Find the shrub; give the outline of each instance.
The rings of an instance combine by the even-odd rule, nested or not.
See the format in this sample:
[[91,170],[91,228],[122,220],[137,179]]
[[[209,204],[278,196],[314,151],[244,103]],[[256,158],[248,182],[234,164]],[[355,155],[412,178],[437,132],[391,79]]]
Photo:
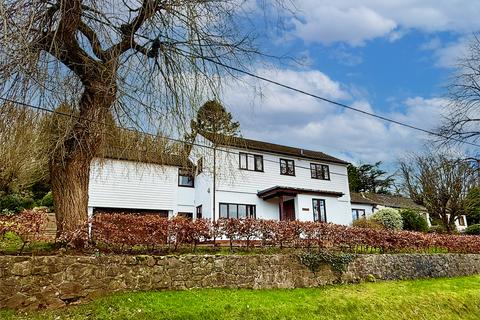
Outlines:
[[427,221],[423,215],[419,212],[411,209],[405,209],[400,211],[401,217],[402,215],[403,225],[403,229],[406,230],[412,231],[427,232],[429,229]]
[[373,219],[361,218],[361,219],[354,220],[352,225],[355,227],[361,228],[378,229],[382,229],[383,227],[383,225],[378,222],[379,221]]
[[401,230],[403,226],[403,222],[402,217],[399,212],[398,210],[390,208],[384,208],[379,210],[373,214],[372,219],[377,221],[387,229],[396,230]]
[[34,200],[31,198],[23,196],[19,194],[8,194],[0,197],[0,212],[7,213],[18,213],[26,209],[31,209],[34,205]]
[[33,241],[45,240],[42,233],[42,229],[47,217],[45,210],[25,210],[16,215],[0,217],[0,238],[10,232],[18,236],[22,240],[23,245],[20,251],[22,251],[25,245]]
[[469,225],[465,230],[465,234],[472,235],[480,235],[480,224]]
[[389,229],[379,229],[352,227],[318,222],[284,221],[244,219],[240,220],[230,219],[222,219],[215,221],[197,219],[193,221],[179,218],[173,219],[168,219],[155,215],[114,214],[102,214],[95,216],[93,223],[93,238],[101,247],[122,252],[130,252],[136,248],[140,248],[145,251],[159,249],[178,250],[187,245],[192,247],[202,243],[206,244],[211,239],[229,239],[231,246],[270,246],[280,248],[302,248],[333,252],[437,252],[480,253],[480,237],[465,235],[456,235],[412,232],[408,231],[393,231]]
[[433,225],[429,228],[428,232],[431,233],[442,234],[446,234],[447,232],[444,226],[440,224],[438,225]]
[[42,199],[38,201],[38,205],[50,208],[53,208],[54,205],[53,200],[53,196],[51,191],[48,192],[48,193],[44,195]]

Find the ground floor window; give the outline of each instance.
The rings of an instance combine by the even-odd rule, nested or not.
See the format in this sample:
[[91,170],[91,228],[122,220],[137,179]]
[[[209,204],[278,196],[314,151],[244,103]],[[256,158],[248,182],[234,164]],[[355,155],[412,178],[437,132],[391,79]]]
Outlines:
[[324,199],[312,199],[313,213],[313,219],[316,223],[316,221],[327,222],[326,210],[325,201]]
[[255,219],[256,215],[256,205],[243,204],[223,203],[219,203],[220,218],[233,218],[238,219],[247,218],[251,218]]
[[365,209],[353,209],[352,207],[352,220],[354,221],[359,219],[366,218],[366,216]]
[[191,212],[178,212],[177,216],[189,219],[190,220],[192,220],[193,216],[193,213]]
[[100,207],[96,207],[92,210],[95,215],[104,214],[125,214],[148,215],[158,215],[165,218],[168,218],[169,214],[169,210],[162,210],[142,209],[120,208]]
[[458,222],[459,226],[465,226],[466,224],[464,216],[459,216],[458,218]]
[[196,217],[197,219],[201,219],[203,218],[202,205],[200,205],[196,207]]

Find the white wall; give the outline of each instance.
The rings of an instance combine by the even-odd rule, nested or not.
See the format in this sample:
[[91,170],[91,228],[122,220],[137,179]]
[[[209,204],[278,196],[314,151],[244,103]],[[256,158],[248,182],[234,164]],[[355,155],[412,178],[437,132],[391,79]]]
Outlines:
[[[318,190],[342,192],[346,195],[339,198],[335,197],[313,196],[300,196],[295,200],[296,214],[297,218],[306,213],[299,212],[299,205],[312,210],[312,198],[326,199],[327,217],[331,217],[328,222],[351,224],[351,212],[347,170],[345,165],[324,162],[263,152],[253,152],[249,153],[263,155],[264,172],[240,170],[238,153],[245,151],[237,148],[227,148],[223,147],[216,150],[216,168],[216,217],[219,217],[218,204],[222,202],[228,203],[251,204],[256,205],[257,218],[266,219],[279,219],[278,199],[264,201],[256,195],[259,191],[276,186],[283,186]],[[214,205],[212,201],[208,206],[208,197],[212,200],[212,193],[205,193],[205,186],[211,186],[213,192],[213,150],[198,145],[207,145],[212,146],[210,142],[199,135],[196,140],[197,145],[192,148],[190,158],[195,164],[198,158],[203,157],[204,171],[196,177],[196,205],[203,204],[204,214]],[[312,179],[310,173],[310,163],[328,164],[330,171],[330,180]],[[295,160],[295,176],[280,175],[280,158]],[[311,210],[307,215],[312,217],[308,219],[304,216],[304,220],[313,220],[313,214]]]
[[368,204],[352,203],[351,205],[351,209],[361,209],[365,210],[365,213],[367,217],[372,215],[374,211],[374,207],[372,204]]
[[129,161],[106,159],[101,160],[93,159],[91,167],[89,186],[89,207],[100,207],[134,209],[165,210],[176,212],[194,212],[194,202],[195,192],[194,188],[182,187],[178,187],[178,167],[170,166],[163,166],[155,164],[148,164]]
[[352,223],[351,214],[350,203],[345,201],[340,200],[339,198],[326,196],[309,195],[305,195],[299,194],[297,196],[297,200],[295,204],[296,216],[298,220],[303,221],[313,221],[313,206],[312,199],[324,199],[325,203],[327,222],[338,224],[349,225]]

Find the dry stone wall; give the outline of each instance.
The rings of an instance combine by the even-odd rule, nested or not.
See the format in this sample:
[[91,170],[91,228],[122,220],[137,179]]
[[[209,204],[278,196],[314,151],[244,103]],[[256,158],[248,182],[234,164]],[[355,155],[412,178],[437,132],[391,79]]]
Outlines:
[[340,276],[331,270],[330,266],[324,265],[314,273],[300,263],[295,255],[194,255],[172,256],[46,256],[40,257],[0,256],[0,308],[27,309],[58,308],[69,304],[83,302],[114,292],[160,290],[180,290],[194,288],[251,288],[255,289],[315,287],[338,282],[354,282],[372,278],[385,280],[433,277],[449,277],[476,274],[480,274],[480,255],[470,254],[444,254],[424,255],[420,254],[370,255],[360,255],[348,265],[348,270]]

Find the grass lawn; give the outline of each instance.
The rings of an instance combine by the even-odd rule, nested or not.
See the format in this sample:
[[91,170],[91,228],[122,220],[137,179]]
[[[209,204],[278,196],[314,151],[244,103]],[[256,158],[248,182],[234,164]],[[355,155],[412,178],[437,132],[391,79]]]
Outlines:
[[86,305],[72,307],[59,310],[36,313],[26,313],[15,314],[10,311],[0,311],[0,319],[219,319],[223,320],[236,319],[410,319],[480,319],[480,276],[460,278],[366,283],[355,285],[343,285],[314,289],[274,290],[257,290],[207,289],[202,290],[129,293],[108,296]]

